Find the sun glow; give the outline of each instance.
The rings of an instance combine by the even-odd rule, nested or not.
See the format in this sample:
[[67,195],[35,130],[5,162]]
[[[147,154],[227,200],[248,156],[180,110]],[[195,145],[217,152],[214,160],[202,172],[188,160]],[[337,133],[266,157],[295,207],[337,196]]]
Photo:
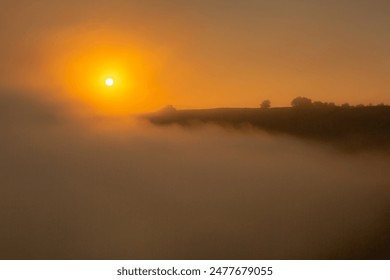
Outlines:
[[139,110],[143,107],[145,92],[142,82],[142,77],[148,74],[139,71],[138,60],[142,60],[142,57],[135,55],[129,58],[125,54],[115,51],[117,55],[113,56],[114,51],[103,49],[99,49],[82,52],[79,57],[71,57],[68,61],[69,65],[65,74],[66,80],[65,84],[68,85],[68,92],[77,100],[81,101],[92,109],[104,114],[123,114]]
[[114,80],[112,78],[108,78],[105,80],[105,84],[109,87],[112,87],[114,84]]
[[53,83],[56,87],[61,89],[65,97],[85,111],[90,110],[94,113],[106,115],[123,115],[155,110],[164,105],[165,90],[162,86],[160,76],[164,65],[165,53],[146,46],[137,46],[136,40],[123,40],[126,36],[107,30],[99,36],[94,32],[87,29],[82,36],[75,38],[75,30],[71,29],[63,32],[61,36],[55,36],[56,41],[48,40],[45,46],[50,46],[54,44],[59,47],[56,53],[56,59],[50,59],[47,66],[48,72],[53,76]]

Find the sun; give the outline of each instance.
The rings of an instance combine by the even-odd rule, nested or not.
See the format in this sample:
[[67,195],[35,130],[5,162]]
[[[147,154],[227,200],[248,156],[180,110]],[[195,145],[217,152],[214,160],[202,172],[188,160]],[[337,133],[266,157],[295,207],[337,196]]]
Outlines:
[[105,80],[105,84],[109,87],[112,87],[114,84],[114,80],[112,78],[108,78]]

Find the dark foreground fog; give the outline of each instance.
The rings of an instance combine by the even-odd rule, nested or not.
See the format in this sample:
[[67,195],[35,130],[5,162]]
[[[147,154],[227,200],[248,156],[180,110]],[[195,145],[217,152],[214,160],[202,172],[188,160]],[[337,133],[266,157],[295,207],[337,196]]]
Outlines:
[[252,131],[227,131],[216,126],[193,129],[170,127],[157,128],[147,124],[121,120],[86,119],[68,116],[65,109],[19,97],[2,94],[0,102],[0,221],[0,259],[341,259],[365,259],[390,258],[390,174],[388,170],[390,158],[376,153],[345,154],[326,146],[311,144],[287,137],[276,137]]

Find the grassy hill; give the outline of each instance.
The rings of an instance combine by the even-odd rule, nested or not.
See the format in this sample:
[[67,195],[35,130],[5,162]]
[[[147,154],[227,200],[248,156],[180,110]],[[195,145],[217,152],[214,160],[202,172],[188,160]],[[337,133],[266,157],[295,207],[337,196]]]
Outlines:
[[275,108],[264,109],[258,108],[225,108],[190,110],[176,110],[172,108],[167,108],[155,113],[142,116],[155,125],[164,125],[177,124],[183,126],[198,126],[204,124],[210,123],[237,129],[243,129],[249,125],[254,128],[276,134],[287,134],[302,138],[310,139],[336,145],[336,146],[351,150],[364,149],[384,149],[388,150],[390,147],[390,106],[364,106],[358,107],[326,105],[309,105],[311,106]]

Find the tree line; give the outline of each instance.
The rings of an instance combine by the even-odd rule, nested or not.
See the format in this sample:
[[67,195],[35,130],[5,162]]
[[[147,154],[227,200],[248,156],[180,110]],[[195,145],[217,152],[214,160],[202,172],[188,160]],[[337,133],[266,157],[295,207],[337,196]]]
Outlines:
[[[316,107],[342,107],[344,108],[355,107],[378,106],[389,106],[383,103],[382,103],[375,105],[371,104],[371,103],[367,105],[362,104],[354,105],[356,106],[351,105],[348,103],[344,103],[339,106],[332,102],[313,101],[309,98],[300,96],[298,96],[291,101],[291,107],[300,108],[307,108],[315,106]],[[271,108],[271,101],[268,99],[264,100],[260,103],[260,108],[264,109],[268,109]]]

